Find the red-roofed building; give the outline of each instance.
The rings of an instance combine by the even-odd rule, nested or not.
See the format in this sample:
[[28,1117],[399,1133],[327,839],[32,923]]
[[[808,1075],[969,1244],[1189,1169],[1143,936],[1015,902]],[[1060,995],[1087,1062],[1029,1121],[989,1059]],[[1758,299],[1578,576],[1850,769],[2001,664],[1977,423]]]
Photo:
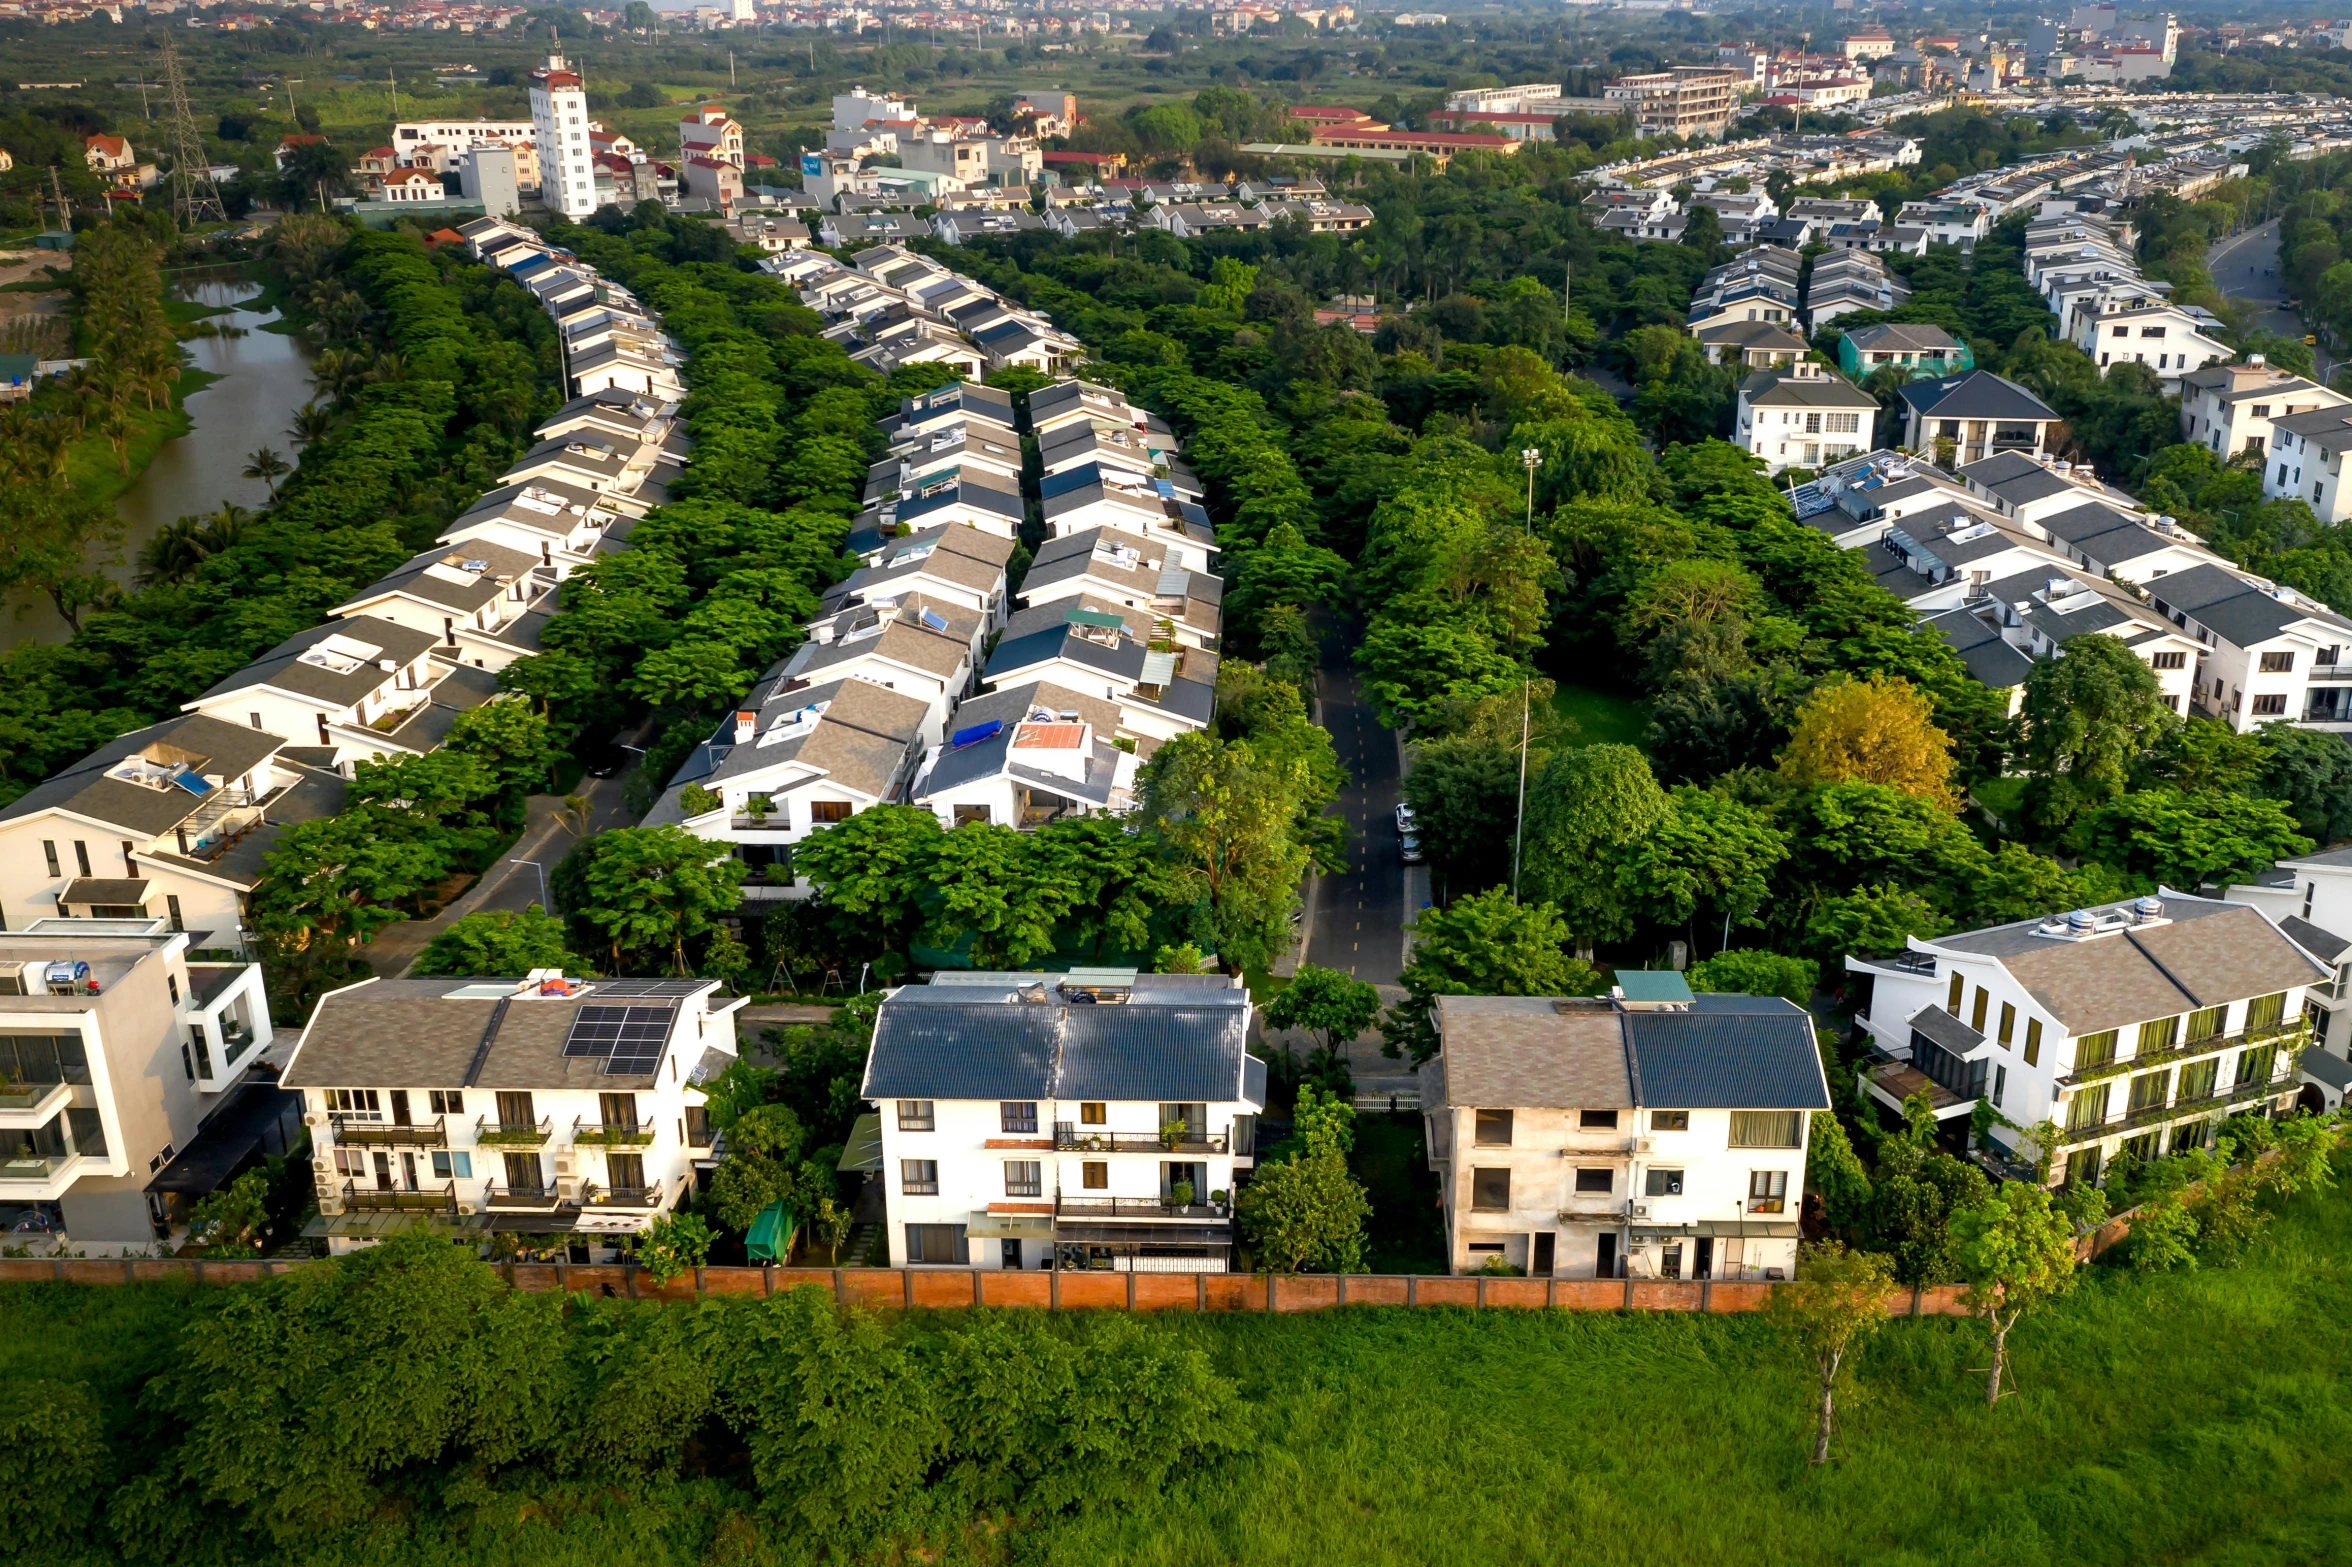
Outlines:
[[356,172],[364,176],[380,177],[392,173],[400,164],[399,156],[391,146],[383,146],[363,153],[356,166]]
[[320,135],[306,133],[290,135],[283,138],[275,150],[274,159],[276,167],[281,173],[296,150],[305,146],[325,144],[326,138]]
[[446,189],[442,181],[430,173],[420,169],[400,170],[385,178],[382,192],[384,200],[397,202],[440,201],[446,198]]
[[1286,111],[1289,118],[1300,123],[1339,126],[1356,124],[1367,125],[1374,124],[1373,118],[1364,110],[1348,106],[1326,105],[1295,105]]
[[1454,155],[1475,151],[1514,156],[1522,144],[1508,136],[1458,133],[1401,131],[1374,124],[1361,127],[1319,128],[1312,134],[1313,145],[1355,150],[1425,154],[1444,162]]
[[136,167],[136,155],[126,138],[108,134],[95,134],[85,137],[85,162],[92,171],[101,173],[130,169]]

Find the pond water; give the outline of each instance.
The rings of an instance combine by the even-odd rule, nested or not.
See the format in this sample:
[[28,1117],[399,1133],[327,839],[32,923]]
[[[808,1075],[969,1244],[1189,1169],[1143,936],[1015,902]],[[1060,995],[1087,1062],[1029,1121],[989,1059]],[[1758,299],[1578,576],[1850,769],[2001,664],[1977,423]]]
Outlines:
[[[184,343],[190,367],[220,378],[186,399],[192,433],[166,443],[117,505],[126,526],[118,559],[102,569],[128,587],[136,573],[139,550],[161,528],[182,514],[214,511],[226,501],[254,510],[268,501],[268,485],[240,474],[250,452],[267,444],[291,462],[298,452],[286,429],[293,414],[312,397],[310,347],[300,338],[258,328],[279,319],[277,311],[241,308],[261,292],[261,286],[231,268],[178,274],[174,287],[180,297],[231,310],[206,319],[242,331],[240,336],[191,338]],[[27,593],[12,596],[0,625],[0,644],[65,641],[70,631],[44,596]]]

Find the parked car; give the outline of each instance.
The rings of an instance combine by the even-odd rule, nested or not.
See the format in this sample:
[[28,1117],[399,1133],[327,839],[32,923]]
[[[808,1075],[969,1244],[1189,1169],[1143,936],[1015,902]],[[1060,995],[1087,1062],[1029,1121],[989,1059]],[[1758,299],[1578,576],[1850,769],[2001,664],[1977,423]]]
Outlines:
[[1411,834],[1415,831],[1416,819],[1412,807],[1408,804],[1400,802],[1395,806],[1395,819],[1397,831],[1401,835]]
[[1424,862],[1425,856],[1417,834],[1407,831],[1400,838],[1400,857],[1405,864],[1419,864]]

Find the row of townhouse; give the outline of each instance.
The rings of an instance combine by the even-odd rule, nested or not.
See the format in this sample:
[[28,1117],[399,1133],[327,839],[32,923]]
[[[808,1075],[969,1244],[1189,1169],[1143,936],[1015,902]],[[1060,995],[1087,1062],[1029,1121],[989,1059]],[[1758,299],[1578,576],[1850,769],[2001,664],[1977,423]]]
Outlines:
[[[565,575],[626,536],[686,458],[687,441],[673,402],[609,386],[575,398],[537,428],[541,439],[429,548],[333,607],[328,621],[295,634],[183,704],[183,712],[106,743],[0,810],[0,923],[18,925],[43,916],[164,920],[201,950],[244,951],[246,912],[267,856],[287,827],[336,812],[356,762],[425,754],[441,745],[462,713],[499,697],[497,672],[536,651]],[[474,224],[503,256],[516,256],[510,225]]]
[[[1131,810],[1136,766],[1165,740],[1205,727],[1211,715],[1221,627],[1221,589],[1202,491],[1166,425],[1110,389],[1071,379],[1015,399],[988,386],[960,381],[906,400],[880,423],[884,443],[847,545],[857,567],[829,592],[803,643],[768,672],[669,781],[649,817],[728,844],[751,869],[747,900],[805,897],[808,885],[791,870],[792,848],[814,832],[884,802],[929,808],[948,828],[974,821],[1028,828],[1078,814]],[[1006,575],[1032,515],[1043,529],[1017,592]]]
[[[1891,274],[1877,257],[1861,250],[1837,250],[1814,258],[1809,275],[1797,250],[1762,244],[1709,271],[1700,281],[1686,314],[1686,330],[1700,342],[1710,363],[1742,365],[1751,370],[1783,369],[1805,358],[1809,349],[1800,329],[1817,331],[1851,311],[1892,311],[1909,297],[1909,287]],[[1933,368],[1966,367],[1965,347],[1939,334]],[[1914,370],[1930,370],[1928,358],[1915,350],[1910,356]],[[1850,372],[1865,373],[1876,365],[1846,364]],[[1883,349],[1877,363],[1887,362]]]
[[[501,696],[498,671],[535,652],[565,576],[627,536],[689,455],[666,344],[636,340],[659,326],[628,296],[516,225],[485,219],[462,231],[473,252],[532,290],[556,321],[571,375],[571,400],[537,428],[537,442],[429,548],[331,608],[328,621],[296,634],[189,700],[180,714],[111,740],[0,810],[0,985],[0,1131],[11,1157],[0,1163],[0,1204],[20,1199],[94,1249],[151,1244],[187,1218],[187,1207],[261,1152],[284,1155],[295,1135],[294,1100],[272,1080],[263,1056],[272,1036],[257,967],[244,962],[249,907],[269,854],[289,827],[337,812],[356,763],[429,753],[444,742],[462,713]],[[387,1192],[416,1192],[406,1160],[368,1166],[365,1185]]]
[[2343,945],[2295,916],[2276,917],[2249,898],[2212,899],[2163,889],[2155,895],[1936,938],[1910,938],[1899,954],[1847,956],[1845,967],[1869,988],[1857,1022],[1872,1047],[1863,1083],[1875,1102],[1898,1114],[1907,1099],[1923,1093],[1940,1123],[1961,1123],[1983,1104],[1995,1112],[1986,1152],[2002,1172],[2023,1179],[2047,1156],[2052,1181],[2095,1183],[2119,1154],[2144,1160],[2206,1146],[2221,1118],[2339,1102],[2346,1070],[2343,1058],[2312,1049],[2314,1029],[2334,1000]]
[[2032,662],[2062,655],[2072,637],[2094,632],[2117,637],[2146,662],[2175,712],[2218,719],[2243,732],[2280,720],[2344,733],[2352,726],[2352,622],[2302,593],[2240,569],[2169,517],[2149,512],[2084,466],[2018,452],[2003,452],[1950,474],[1902,453],[1878,452],[1834,468],[1794,493],[1799,518],[1845,547],[1865,550],[1873,575],[1949,642],[1981,681],[2017,700]]
[[841,344],[855,361],[884,374],[904,364],[941,363],[973,382],[996,369],[1018,366],[1057,376],[1084,358],[1084,346],[1041,314],[1022,307],[967,277],[892,241],[857,252],[848,267],[819,251],[789,250],[761,259],[761,269],[795,287],[803,302],[826,319],[824,335]]
[[2215,336],[2223,324],[2203,307],[2178,305],[2169,299],[2170,283],[2142,278],[2136,260],[2137,231],[2122,218],[2085,209],[2074,199],[2046,199],[2025,231],[2024,274],[2059,320],[2057,334],[2089,355],[2104,373],[2119,364],[2138,363],[2155,371],[2167,394],[2179,393],[2185,374],[2230,360],[2235,352]]

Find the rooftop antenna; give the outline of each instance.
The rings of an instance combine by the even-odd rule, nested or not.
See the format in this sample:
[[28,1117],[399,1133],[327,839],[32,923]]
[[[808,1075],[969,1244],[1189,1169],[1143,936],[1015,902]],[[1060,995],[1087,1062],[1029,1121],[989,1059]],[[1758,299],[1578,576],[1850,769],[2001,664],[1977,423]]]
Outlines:
[[172,119],[174,216],[183,231],[191,229],[208,217],[226,223],[225,205],[211,176],[186,92],[184,80],[168,31],[162,35],[163,63]]

